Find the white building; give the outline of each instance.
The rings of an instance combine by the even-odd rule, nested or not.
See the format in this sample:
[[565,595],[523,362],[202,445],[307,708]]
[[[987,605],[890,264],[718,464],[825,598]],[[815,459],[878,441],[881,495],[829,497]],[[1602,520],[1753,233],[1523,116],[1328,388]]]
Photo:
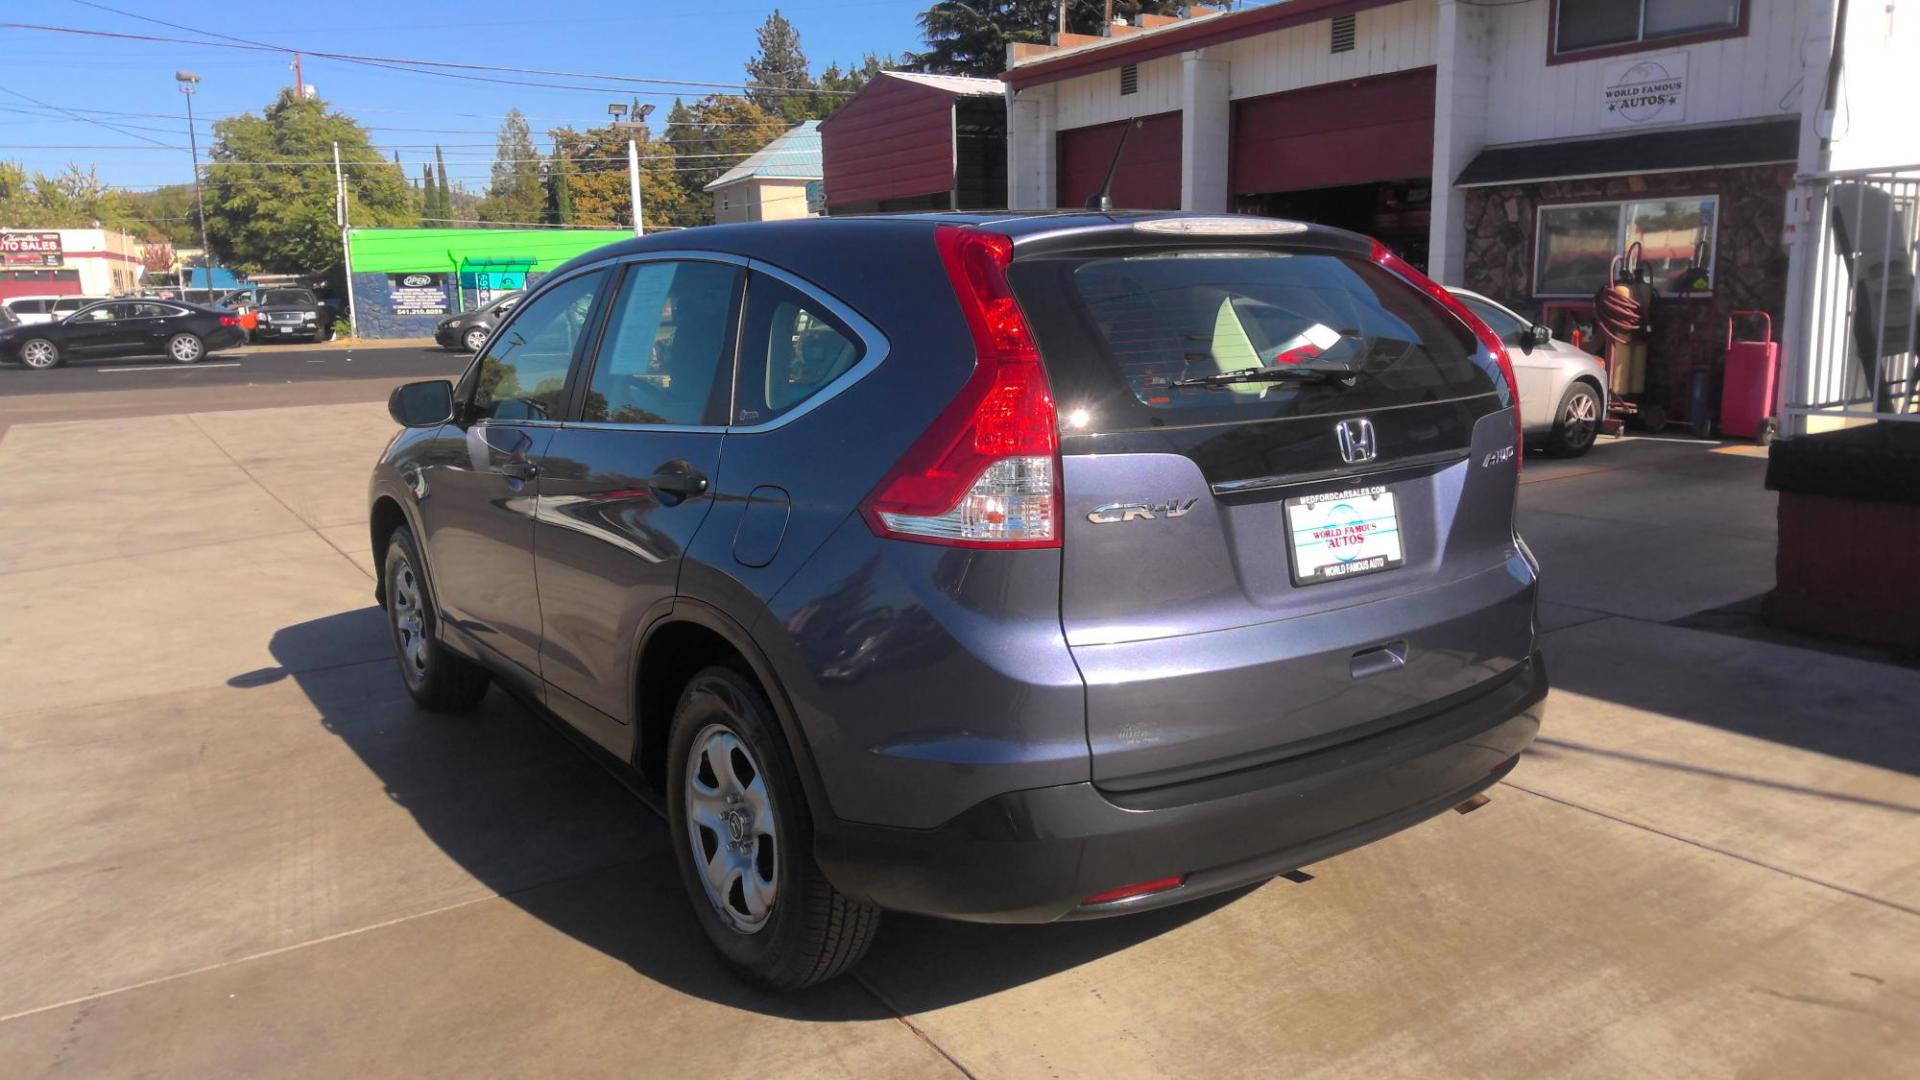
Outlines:
[[134,290],[142,275],[138,241],[126,234],[102,229],[7,229],[0,232],[0,298],[29,295],[76,295],[102,298]]

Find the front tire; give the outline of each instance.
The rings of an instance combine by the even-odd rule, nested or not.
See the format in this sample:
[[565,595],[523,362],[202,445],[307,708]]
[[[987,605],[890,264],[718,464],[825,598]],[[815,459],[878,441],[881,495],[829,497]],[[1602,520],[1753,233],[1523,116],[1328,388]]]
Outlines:
[[60,350],[53,342],[43,338],[36,338],[26,341],[21,345],[17,354],[21,363],[27,367],[37,370],[46,370],[59,366],[63,360]]
[[812,858],[811,824],[792,758],[763,693],[733,668],[715,666],[695,674],[680,697],[669,738],[668,810],[677,862],[695,914],[713,946],[731,966],[755,982],[781,990],[811,986],[845,972],[867,952],[879,925],[880,911],[837,892]]
[[174,334],[168,341],[166,349],[168,357],[173,361],[180,364],[192,364],[202,359],[206,353],[204,342],[196,335],[189,333]]
[[437,610],[411,530],[403,524],[389,536],[383,567],[387,611],[403,679],[409,692],[419,706],[427,711],[454,713],[472,711],[484,696],[492,679],[485,668],[445,647],[436,637]]
[[476,328],[466,332],[463,338],[463,344],[467,353],[479,353],[485,345],[488,335],[487,330]]
[[1577,457],[1585,454],[1592,448],[1599,432],[1601,407],[1598,393],[1589,385],[1583,382],[1575,382],[1566,392],[1558,406],[1552,433],[1548,442],[1548,451],[1558,457]]

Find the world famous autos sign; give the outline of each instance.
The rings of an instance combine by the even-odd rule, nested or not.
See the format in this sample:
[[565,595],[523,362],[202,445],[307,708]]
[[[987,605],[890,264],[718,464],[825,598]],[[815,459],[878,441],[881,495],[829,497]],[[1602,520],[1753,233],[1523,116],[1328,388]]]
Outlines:
[[0,231],[0,265],[9,268],[38,268],[61,267],[63,263],[63,251],[60,234],[53,231],[30,232],[18,231]]
[[1600,127],[1604,129],[1643,128],[1683,122],[1687,114],[1686,99],[1688,56],[1684,51],[1637,58],[1606,64],[1600,71],[1601,112]]

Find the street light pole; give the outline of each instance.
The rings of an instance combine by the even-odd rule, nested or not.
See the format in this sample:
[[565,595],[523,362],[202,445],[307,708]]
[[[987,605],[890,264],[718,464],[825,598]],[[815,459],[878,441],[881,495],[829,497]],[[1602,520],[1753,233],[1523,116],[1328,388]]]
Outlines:
[[206,302],[213,303],[211,252],[207,237],[205,213],[200,180],[197,151],[197,135],[194,122],[192,101],[196,86],[201,80],[196,73],[178,70],[175,77],[181,91],[186,99],[190,146],[192,157],[194,190],[202,244],[202,264],[207,293]]
[[[637,139],[630,136],[628,143],[629,184],[634,233],[636,237],[644,236],[643,213],[643,203],[637,144]],[[628,106],[619,102],[608,105],[608,112],[613,118],[610,126],[627,128],[631,131],[643,126],[645,120],[655,110],[653,105],[642,105],[634,110],[632,122],[621,119],[628,113]]]

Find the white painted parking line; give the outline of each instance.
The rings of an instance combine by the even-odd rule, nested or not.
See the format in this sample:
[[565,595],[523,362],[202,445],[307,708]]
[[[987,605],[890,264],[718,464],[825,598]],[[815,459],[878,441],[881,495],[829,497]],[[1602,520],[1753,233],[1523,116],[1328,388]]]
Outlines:
[[100,373],[135,373],[200,370],[211,368],[220,368],[241,366],[238,361],[219,363],[201,363],[190,365],[157,365],[133,367],[100,368],[95,370]]

